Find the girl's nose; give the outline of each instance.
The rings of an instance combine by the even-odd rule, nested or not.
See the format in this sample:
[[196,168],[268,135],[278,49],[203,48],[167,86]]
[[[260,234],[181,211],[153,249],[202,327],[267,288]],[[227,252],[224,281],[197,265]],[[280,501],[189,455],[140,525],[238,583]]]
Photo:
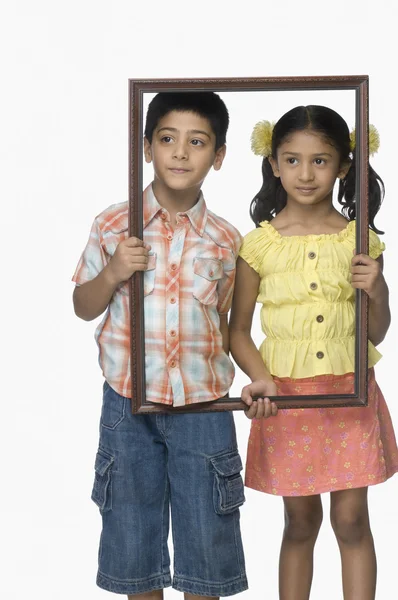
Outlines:
[[315,178],[314,177],[313,169],[311,164],[302,164],[301,171],[300,169],[299,179],[302,181],[311,181]]

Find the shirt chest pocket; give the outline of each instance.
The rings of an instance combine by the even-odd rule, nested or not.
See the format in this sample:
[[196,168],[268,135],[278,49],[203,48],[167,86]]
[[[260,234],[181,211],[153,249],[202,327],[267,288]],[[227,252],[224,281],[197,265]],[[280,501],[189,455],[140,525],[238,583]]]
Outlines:
[[194,260],[194,275],[193,296],[200,302],[205,305],[209,305],[215,303],[217,300],[217,286],[224,274],[223,264],[221,260],[214,258],[196,257]]

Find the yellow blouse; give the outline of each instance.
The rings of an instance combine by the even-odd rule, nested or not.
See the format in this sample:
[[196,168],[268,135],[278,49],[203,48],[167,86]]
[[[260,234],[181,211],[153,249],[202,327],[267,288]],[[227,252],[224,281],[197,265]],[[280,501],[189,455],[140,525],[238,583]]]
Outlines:
[[[245,236],[239,255],[258,273],[261,279],[257,301],[262,304],[261,313],[261,325],[266,337],[260,347],[260,352],[266,366],[272,375],[283,377],[300,378],[326,374],[343,374],[355,371],[355,291],[351,284],[350,266],[355,246],[355,221],[351,221],[340,233],[299,236],[281,236],[269,221],[263,221],[259,227]],[[369,255],[376,260],[386,247],[373,231],[369,229]],[[368,347],[368,366],[373,366],[382,356],[369,340]]]

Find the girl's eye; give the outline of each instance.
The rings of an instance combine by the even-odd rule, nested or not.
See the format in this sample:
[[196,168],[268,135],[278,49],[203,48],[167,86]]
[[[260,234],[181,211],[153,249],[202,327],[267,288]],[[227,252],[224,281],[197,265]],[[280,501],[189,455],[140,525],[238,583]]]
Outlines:
[[194,139],[191,141],[192,145],[196,146],[200,146],[205,144],[204,143],[202,140],[198,139]]
[[317,165],[321,165],[325,164],[326,161],[324,159],[319,158],[315,159],[315,161],[316,166]]
[[163,136],[161,139],[162,142],[169,143],[173,140],[172,139],[170,136]]
[[289,164],[293,165],[297,163],[297,158],[293,157],[291,157],[287,159],[288,164]]

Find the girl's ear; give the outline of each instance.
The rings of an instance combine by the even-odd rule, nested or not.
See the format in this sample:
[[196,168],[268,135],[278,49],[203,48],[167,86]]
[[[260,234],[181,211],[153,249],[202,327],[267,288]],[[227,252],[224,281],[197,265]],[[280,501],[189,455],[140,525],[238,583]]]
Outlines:
[[151,163],[152,162],[152,158],[151,145],[146,137],[144,137],[144,154],[145,160],[147,163]]
[[268,160],[271,166],[273,173],[275,177],[280,177],[280,172],[279,170],[277,161],[271,156],[266,160]]
[[216,152],[215,159],[214,157],[213,166],[214,170],[218,171],[221,167],[226,154],[226,146],[225,144],[219,148]]
[[340,179],[344,179],[347,175],[349,170],[351,167],[351,161],[347,161],[340,166],[340,170],[338,174],[338,178]]

